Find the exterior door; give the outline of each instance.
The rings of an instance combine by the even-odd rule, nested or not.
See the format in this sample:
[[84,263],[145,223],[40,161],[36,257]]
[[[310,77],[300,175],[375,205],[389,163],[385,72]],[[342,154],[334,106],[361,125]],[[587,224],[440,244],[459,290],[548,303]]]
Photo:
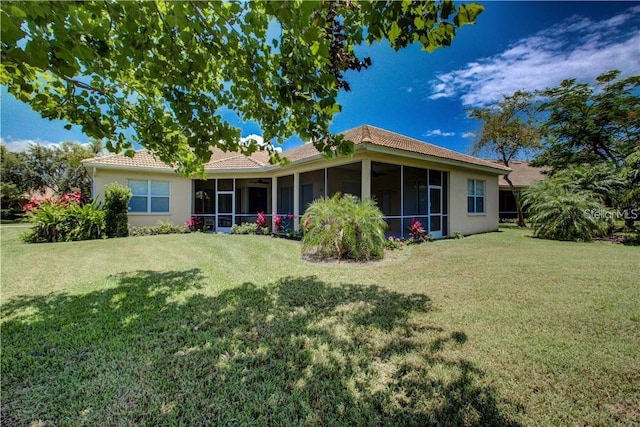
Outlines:
[[231,191],[217,192],[216,217],[216,231],[225,233],[229,233],[234,222],[234,215],[235,197],[234,192]]
[[429,231],[433,236],[435,238],[442,238],[442,187],[429,186]]

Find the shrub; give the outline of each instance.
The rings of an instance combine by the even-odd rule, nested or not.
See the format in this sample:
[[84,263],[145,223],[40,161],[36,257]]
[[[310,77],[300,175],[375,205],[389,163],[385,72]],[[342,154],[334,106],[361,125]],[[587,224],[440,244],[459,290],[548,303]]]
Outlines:
[[410,225],[408,229],[410,238],[414,242],[422,242],[427,240],[427,232],[422,225],[421,222],[416,220],[413,217],[410,222]]
[[151,226],[147,226],[137,227],[133,226],[129,228],[128,232],[130,236],[146,236],[166,234],[182,234],[187,232],[187,228],[182,225],[177,225],[169,221],[158,221],[155,225]]
[[95,203],[80,204],[76,201],[83,201],[82,197],[76,197],[72,195],[68,197],[63,196],[59,201],[53,201],[31,202],[25,205],[27,220],[35,226],[26,233],[21,236],[25,242],[32,243],[70,241],[96,239],[104,237],[106,225],[105,214]]
[[131,190],[127,187],[123,186],[116,182],[107,185],[105,191],[105,201],[104,208],[106,212],[106,230],[108,237],[125,237],[129,235],[128,218],[128,210],[129,202],[132,196]]
[[267,227],[267,220],[265,215],[264,212],[258,212],[256,222],[256,226],[261,229],[263,229]]
[[598,197],[590,191],[578,190],[556,179],[551,178],[539,182],[528,188],[524,194],[524,206],[527,208],[535,236],[547,239],[560,240],[578,240],[589,241],[596,237],[606,234],[612,221],[597,213],[604,212],[606,208]]
[[258,225],[255,223],[251,223],[245,222],[240,225],[234,223],[231,230],[231,234],[255,234],[257,233]]
[[401,239],[396,237],[396,238],[389,236],[387,240],[385,242],[386,249],[391,251],[396,250],[401,250],[404,246],[405,242]]
[[387,226],[382,214],[373,200],[360,201],[357,197],[347,194],[343,196],[336,194],[330,199],[318,199],[311,204],[303,217],[305,231],[302,241],[302,249],[305,256],[321,259],[336,259],[341,260],[348,259],[362,261],[383,257],[386,244],[384,232]]
[[64,224],[67,228],[64,230],[66,233],[65,240],[85,240],[98,239],[106,236],[106,213],[98,207],[97,203],[89,203],[82,205],[71,203],[66,210],[66,220]]
[[156,225],[154,226],[156,234],[182,234],[186,232],[186,228],[182,225],[177,225],[169,221],[158,221]]
[[194,215],[185,222],[185,225],[188,230],[192,232],[198,231],[202,231],[204,227],[204,219],[205,218]]
[[40,203],[35,203],[29,202],[25,207],[27,221],[34,224],[33,228],[21,236],[25,242],[32,243],[55,242],[60,240],[62,224],[65,218],[64,207],[58,203],[48,201]]

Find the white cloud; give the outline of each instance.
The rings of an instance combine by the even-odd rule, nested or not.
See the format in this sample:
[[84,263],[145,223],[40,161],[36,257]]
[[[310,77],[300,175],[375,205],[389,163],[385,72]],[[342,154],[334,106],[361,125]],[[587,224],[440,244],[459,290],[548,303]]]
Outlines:
[[[243,145],[248,145],[250,140],[254,140],[260,147],[266,148],[267,144],[266,142],[265,144],[263,137],[259,135],[253,134],[249,135],[240,139],[240,144]],[[282,152],[282,147],[279,147],[273,146],[273,149],[277,152]]]
[[469,138],[471,139],[476,137],[476,134],[473,132],[466,132],[462,134],[463,139],[464,138]]
[[423,135],[427,137],[434,136],[439,136],[446,137],[455,136],[455,132],[447,132],[443,131],[440,129],[433,129],[435,130],[430,130],[423,134]]
[[429,99],[449,98],[459,96],[465,106],[476,107],[487,106],[518,90],[539,90],[555,86],[567,78],[575,78],[579,81],[593,81],[600,73],[613,69],[621,70],[624,76],[637,74],[640,69],[640,16],[640,6],[635,6],[620,14],[608,19],[595,22],[588,18],[575,16],[562,23],[551,27],[516,42],[503,52],[468,63],[465,67],[441,74],[429,83],[430,89]]
[[13,152],[23,152],[27,150],[30,145],[41,145],[49,147],[55,147],[60,146],[60,143],[56,143],[48,141],[44,141],[39,139],[34,140],[28,139],[14,139],[10,137],[6,139],[0,136],[0,143],[6,147],[8,151]]

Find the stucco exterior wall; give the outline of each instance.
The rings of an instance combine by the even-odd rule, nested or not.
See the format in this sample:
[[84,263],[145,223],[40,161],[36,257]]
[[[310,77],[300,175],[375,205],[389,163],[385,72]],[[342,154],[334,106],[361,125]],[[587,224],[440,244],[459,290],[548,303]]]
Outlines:
[[[452,170],[449,174],[449,231],[452,235],[456,230],[465,235],[474,234],[493,231],[497,231],[499,226],[498,207],[498,175],[486,174],[464,170]],[[479,214],[467,213],[467,181],[470,179],[481,180],[485,182],[485,212]]]
[[128,180],[139,180],[168,181],[170,184],[170,192],[169,213],[129,213],[129,225],[138,227],[155,225],[159,221],[169,221],[175,224],[184,224],[191,214],[192,183],[191,179],[184,178],[172,173],[159,173],[140,171],[97,169],[94,180],[94,198],[103,202],[104,198],[105,187],[110,183],[117,182],[125,186],[127,185]]

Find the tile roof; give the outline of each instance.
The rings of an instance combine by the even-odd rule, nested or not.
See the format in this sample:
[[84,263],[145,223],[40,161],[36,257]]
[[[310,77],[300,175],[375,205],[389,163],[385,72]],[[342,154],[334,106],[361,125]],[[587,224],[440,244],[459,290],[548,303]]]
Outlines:
[[[449,160],[506,171],[510,171],[505,166],[494,162],[463,154],[428,143],[392,132],[369,125],[364,125],[342,132],[345,138],[352,141],[357,146],[361,144],[370,144],[420,154],[445,160]],[[294,162],[310,158],[321,155],[312,144],[309,143],[284,152],[283,156]]]
[[406,136],[368,125],[364,125],[344,132],[345,138],[349,139],[356,144],[365,143],[416,153],[445,160],[450,160],[481,166],[508,171],[509,169],[502,165],[497,165],[493,162],[460,153]]
[[[511,180],[515,187],[525,187],[535,183],[545,178],[546,177],[545,172],[547,172],[549,168],[539,168],[531,166],[528,162],[520,161],[511,161],[509,164],[512,171],[509,174],[509,179]],[[499,187],[509,187],[509,183],[505,180],[504,175],[499,177]],[[501,162],[496,160],[491,162],[501,164]]]
[[[345,138],[352,141],[357,147],[366,144],[394,149],[440,159],[505,171],[510,171],[504,166],[495,162],[474,157],[463,154],[369,125],[365,125],[342,132]],[[258,152],[248,156],[234,152],[226,152],[214,147],[210,161],[205,166],[205,171],[228,170],[259,170],[269,168],[269,154],[265,152]],[[86,166],[104,166],[111,167],[152,169],[171,171],[171,167],[157,159],[146,150],[139,150],[132,158],[121,155],[112,155],[88,159],[83,162]],[[282,153],[289,161],[294,162],[313,159],[321,155],[312,144],[308,143]]]
[[[249,156],[235,152],[225,152],[217,148],[213,148],[210,160],[205,165],[205,170],[237,170],[260,169],[269,166],[269,154],[266,152],[257,152]],[[146,150],[137,150],[133,157],[128,157],[122,154],[103,156],[84,160],[83,163],[88,166],[102,166],[122,168],[138,168],[154,170],[174,171],[173,168],[158,159]]]

